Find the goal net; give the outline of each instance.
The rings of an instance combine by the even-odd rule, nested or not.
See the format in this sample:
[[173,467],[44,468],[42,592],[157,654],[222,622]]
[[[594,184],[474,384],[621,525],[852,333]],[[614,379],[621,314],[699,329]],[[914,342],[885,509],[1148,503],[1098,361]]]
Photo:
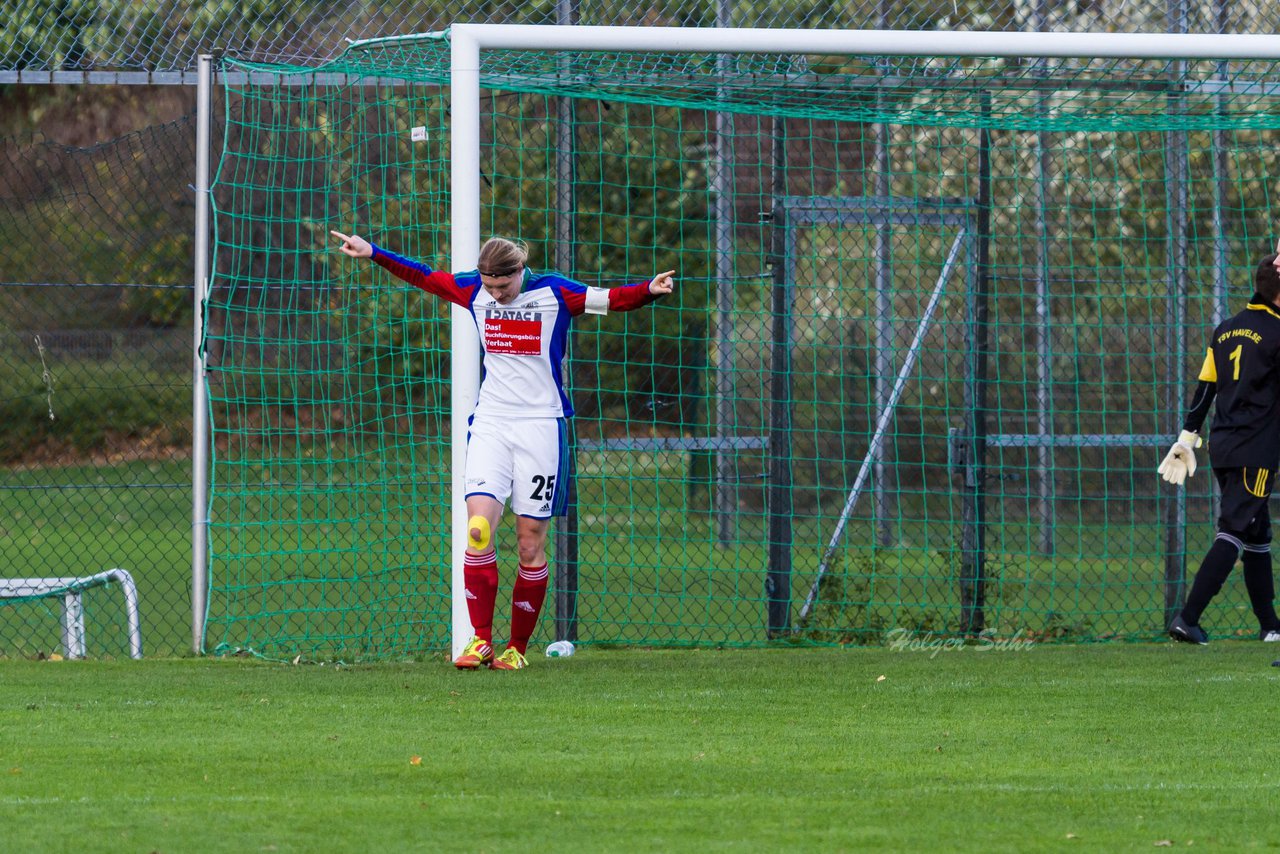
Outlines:
[[[328,229],[353,231],[438,269],[468,269],[481,236],[525,239],[533,266],[606,288],[677,269],[678,292],[647,311],[576,321],[565,368],[577,407],[573,513],[553,528],[552,589],[535,642],[565,637],[596,644],[711,645],[882,643],[895,631],[1038,639],[1156,638],[1213,531],[1212,477],[1196,477],[1182,493],[1161,484],[1154,469],[1177,431],[1212,325],[1251,296],[1251,267],[1276,244],[1271,190],[1280,138],[1277,67],[1251,37],[1160,37],[1158,59],[1145,37],[990,39],[977,34],[784,34],[631,31],[543,28],[546,47],[514,43],[504,30],[452,79],[449,35],[374,40],[319,68],[225,63],[223,141],[214,187],[216,252],[205,330],[215,458],[210,513],[211,584],[206,649],[361,658],[415,655],[449,646],[456,560],[451,442],[468,415],[450,397],[474,361],[446,305],[336,251]],[[1214,616],[1215,634],[1253,628],[1242,592],[1229,585]],[[504,592],[515,578],[515,545],[509,517],[496,538]],[[498,635],[510,606],[499,595]]]

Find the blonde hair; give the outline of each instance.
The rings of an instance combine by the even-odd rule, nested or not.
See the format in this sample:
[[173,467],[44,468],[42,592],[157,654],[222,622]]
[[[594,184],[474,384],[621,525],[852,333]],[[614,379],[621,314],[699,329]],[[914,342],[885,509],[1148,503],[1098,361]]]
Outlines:
[[478,256],[477,269],[483,275],[501,277],[512,275],[525,265],[528,257],[528,249],[524,244],[498,237],[493,237],[486,241],[481,248]]

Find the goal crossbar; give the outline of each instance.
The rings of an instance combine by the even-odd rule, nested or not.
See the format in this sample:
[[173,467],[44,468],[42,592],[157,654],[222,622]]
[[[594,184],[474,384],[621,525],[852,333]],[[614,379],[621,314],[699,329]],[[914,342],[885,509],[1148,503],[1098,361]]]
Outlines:
[[603,26],[553,26],[498,24],[453,24],[446,33],[413,34],[353,41],[351,49],[447,37],[455,54],[489,49],[612,52],[772,53],[923,56],[958,56],[1076,58],[1192,59],[1240,60],[1280,58],[1280,46],[1274,36],[1257,34],[1160,34],[1120,33],[956,32],[851,29],[841,30]]

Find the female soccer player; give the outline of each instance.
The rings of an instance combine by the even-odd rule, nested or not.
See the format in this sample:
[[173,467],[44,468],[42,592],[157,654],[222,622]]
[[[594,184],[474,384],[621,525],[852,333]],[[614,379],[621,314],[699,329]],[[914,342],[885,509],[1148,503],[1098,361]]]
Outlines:
[[[544,600],[549,578],[545,548],[551,517],[564,515],[567,508],[567,420],[574,414],[560,373],[571,319],[580,315],[634,310],[674,291],[673,271],[660,272],[650,281],[609,289],[589,287],[555,273],[536,273],[528,268],[525,246],[502,238],[491,238],[482,246],[475,271],[451,275],[381,248],[358,236],[332,231],[343,253],[354,258],[369,258],[405,282],[469,310],[478,328],[483,352],[484,375],[469,426],[465,473],[468,534],[464,578],[468,609],[474,636],[454,663],[459,669],[519,669],[526,666],[525,652]],[[491,632],[499,576],[492,536],[509,498],[515,514],[519,568],[513,591],[511,638],[503,653],[495,657]]]

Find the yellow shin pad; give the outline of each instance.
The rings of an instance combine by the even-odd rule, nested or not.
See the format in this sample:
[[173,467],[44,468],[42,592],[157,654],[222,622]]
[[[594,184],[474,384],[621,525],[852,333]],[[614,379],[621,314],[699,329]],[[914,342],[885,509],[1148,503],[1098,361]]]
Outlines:
[[482,551],[488,547],[491,537],[491,530],[489,522],[485,517],[477,515],[470,518],[468,524],[468,546],[477,551]]

